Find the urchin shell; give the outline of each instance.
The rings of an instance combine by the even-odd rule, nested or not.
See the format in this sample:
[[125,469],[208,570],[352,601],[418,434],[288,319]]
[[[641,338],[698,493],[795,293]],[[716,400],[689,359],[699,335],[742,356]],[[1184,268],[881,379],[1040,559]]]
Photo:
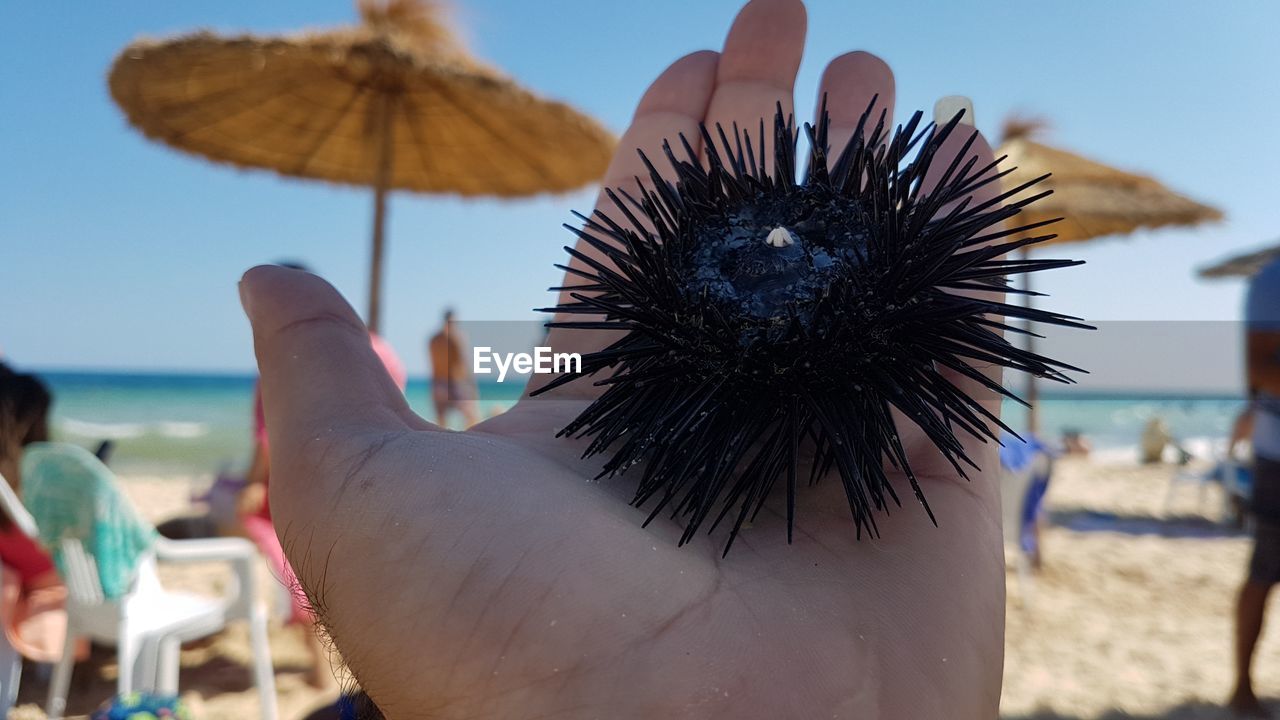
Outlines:
[[810,148],[805,179],[796,182],[798,134],[779,106],[773,122],[773,168],[766,167],[764,120],[755,143],[747,131],[702,128],[705,161],[682,136],[683,160],[663,143],[676,180],[668,183],[642,152],[649,176],[637,196],[607,189],[617,214],[597,212],[572,231],[607,258],[605,263],[567,247],[580,266],[561,267],[582,283],[560,288],[571,299],[545,311],[559,314],[547,327],[623,331],[621,338],[599,351],[582,355],[581,371],[560,376],[534,394],[592,375],[606,390],[558,434],[592,439],[583,456],[612,452],[599,477],[618,475],[637,465],[640,476],[633,505],[653,504],[646,523],[667,509],[684,523],[683,544],[716,512],[709,531],[732,514],[726,554],[744,523],[764,506],[783,479],[790,542],[801,456],[812,456],[809,484],[834,469],[843,485],[857,533],[879,534],[874,514],[900,502],[884,466],[899,467],[930,519],[937,523],[912,471],[891,411],[916,424],[963,478],[972,465],[956,433],[995,441],[1003,423],[948,378],[944,368],[1009,398],[1016,396],[980,371],[978,365],[993,364],[1064,382],[1071,367],[1012,345],[1000,331],[1022,332],[1004,318],[1083,327],[1076,318],[997,301],[973,291],[1011,291],[1006,276],[1078,264],[1068,260],[1002,260],[1010,252],[1054,237],[1034,234],[1044,223],[1006,228],[1004,223],[1045,193],[1022,197],[1038,180],[978,203],[970,195],[1007,174],[970,158],[971,136],[931,189],[924,182],[943,140],[965,128],[958,121],[921,127],[921,112],[890,135],[869,107],[844,151],[830,164],[825,103],[817,127],[805,126]]

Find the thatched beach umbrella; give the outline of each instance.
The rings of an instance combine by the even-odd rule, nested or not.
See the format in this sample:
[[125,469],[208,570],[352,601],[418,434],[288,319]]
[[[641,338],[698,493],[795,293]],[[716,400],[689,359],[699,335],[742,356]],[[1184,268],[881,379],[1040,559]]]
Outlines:
[[1052,195],[1036,202],[1019,216],[1019,223],[1032,223],[1057,217],[1066,218],[1051,227],[1057,238],[1039,245],[1084,241],[1105,236],[1127,234],[1142,228],[1151,229],[1168,226],[1191,226],[1223,218],[1221,211],[1174,192],[1153,178],[1120,170],[1066,151],[1036,142],[1032,138],[1039,127],[1038,123],[1014,119],[1006,121],[999,155],[1008,155],[1002,167],[1017,168],[1003,179],[1007,187],[1014,187],[1047,173],[1053,174],[1043,185]]
[[373,187],[375,200],[368,324],[376,332],[380,321],[380,292],[387,193],[392,190],[511,197],[575,189],[603,176],[615,141],[598,123],[564,104],[541,99],[502,74],[472,58],[438,20],[431,4],[409,0],[390,0],[386,3],[360,2],[360,26],[277,37],[222,36],[201,32],[161,41],[141,40],[123,49],[110,71],[110,91],[133,125],[150,138],[221,163],[272,170],[284,175]]
[[[1086,241],[1101,237],[1127,234],[1143,228],[1151,229],[1169,226],[1192,226],[1223,218],[1221,211],[1174,192],[1153,178],[1120,170],[1061,149],[1042,144],[1032,139],[1044,126],[1040,121],[1011,118],[1004,123],[1002,143],[996,154],[1007,156],[1001,167],[1016,168],[1001,180],[1006,189],[1011,189],[1042,175],[1052,174],[1037,190],[1052,190],[1053,194],[1036,202],[1018,216],[1019,225],[1064,218],[1043,231],[1056,233],[1057,237],[1036,246]],[[1027,389],[1027,400],[1032,406],[1029,416],[1029,430],[1038,430],[1037,387],[1033,377]],[[1023,255],[1028,257],[1030,248],[1023,248]]]
[[1199,270],[1198,275],[1204,278],[1252,277],[1271,261],[1280,257],[1280,244],[1263,249],[1234,256]]

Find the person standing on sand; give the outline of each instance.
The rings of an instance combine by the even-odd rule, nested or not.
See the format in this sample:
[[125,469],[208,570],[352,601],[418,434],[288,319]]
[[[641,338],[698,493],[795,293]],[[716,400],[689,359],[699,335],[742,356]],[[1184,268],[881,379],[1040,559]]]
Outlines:
[[453,309],[446,309],[443,316],[443,326],[428,342],[428,353],[432,371],[431,382],[431,398],[435,411],[437,424],[443,426],[447,425],[447,416],[450,410],[458,410],[463,416],[465,429],[477,423],[479,419],[476,404],[478,394],[474,379],[471,374],[467,358],[469,347],[455,323]]
[[1259,701],[1252,686],[1251,671],[1252,657],[1263,625],[1266,602],[1271,589],[1280,579],[1280,258],[1263,267],[1250,283],[1245,304],[1247,385],[1255,392],[1252,441],[1254,454],[1253,493],[1250,508],[1256,518],[1254,548],[1246,579],[1239,593],[1236,611],[1236,686],[1229,702],[1230,708],[1242,717],[1273,717]]

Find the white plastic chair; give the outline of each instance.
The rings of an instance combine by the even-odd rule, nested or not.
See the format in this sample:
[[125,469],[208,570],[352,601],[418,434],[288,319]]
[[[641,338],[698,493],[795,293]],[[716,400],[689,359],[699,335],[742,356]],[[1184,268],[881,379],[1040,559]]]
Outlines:
[[1033,463],[1028,463],[1026,467],[1016,470],[1001,466],[1000,473],[1000,486],[1002,510],[1002,525],[1006,563],[1011,563],[1015,567],[1019,594],[1018,599],[1021,606],[1027,608],[1032,607],[1035,590],[1034,575],[1030,559],[1022,548],[1023,511],[1026,497],[1034,477]]
[[[1183,469],[1170,478],[1162,504],[1162,512],[1165,517],[1172,517],[1175,497],[1182,486],[1195,485],[1197,490],[1196,511],[1203,512],[1209,485],[1221,484],[1220,502],[1217,510],[1219,523],[1230,523],[1236,516],[1236,502],[1248,502],[1247,491],[1239,485],[1238,472],[1241,463],[1232,456],[1226,443],[1214,443],[1210,452],[1210,458],[1213,463],[1209,470],[1195,472]],[[1245,447],[1245,458],[1251,453],[1250,447]]]
[[[66,540],[62,546],[68,592],[68,634],[64,652],[53,673],[46,710],[50,718],[62,718],[72,672],[76,639],[82,636],[117,646],[119,669],[117,692],[122,693],[143,689],[166,694],[178,693],[179,644],[221,632],[231,620],[249,620],[254,672],[264,720],[276,720],[277,714],[273,670],[268,642],[266,609],[256,600],[253,561],[257,553],[250,542],[236,538],[176,541],[157,539],[154,554],[143,559],[129,593],[116,600],[104,599],[95,563],[78,541]],[[231,562],[235,581],[222,598],[164,589],[157,574],[157,562],[204,562],[221,561]]]
[[[119,670],[117,691],[121,694],[141,690],[177,694],[179,644],[221,632],[231,620],[249,621],[254,670],[263,720],[277,720],[274,674],[267,635],[267,612],[257,597],[254,564],[256,550],[248,540],[234,538],[173,541],[158,537],[151,551],[142,557],[130,587],[121,598],[105,598],[94,559],[78,539],[63,539],[60,544],[63,578],[67,586],[68,633],[63,653],[52,674],[46,711],[51,720],[62,719],[75,659],[74,652],[78,638],[88,637],[117,647]],[[157,573],[157,563],[229,562],[235,579],[221,598],[163,588]],[[68,447],[64,450],[86,463],[100,462],[85,450]]]

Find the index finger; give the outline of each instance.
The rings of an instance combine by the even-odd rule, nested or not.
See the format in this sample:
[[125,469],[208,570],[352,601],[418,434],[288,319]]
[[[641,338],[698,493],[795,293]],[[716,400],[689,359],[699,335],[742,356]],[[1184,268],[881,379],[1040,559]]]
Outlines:
[[[660,170],[666,170],[665,163],[657,162],[662,156],[663,143],[670,140],[673,144],[682,133],[696,149],[700,140],[699,127],[703,121],[713,89],[720,55],[714,51],[704,50],[687,55],[675,61],[655,79],[639,101],[630,125],[620,141],[604,178],[603,188],[634,188],[634,177],[646,175],[646,169],[638,155],[643,151]],[[596,205],[597,209],[606,211],[612,206],[602,194]]]
[[[636,178],[647,176],[647,171],[640,153],[649,158],[660,172],[674,173],[662,159],[664,141],[674,141],[681,133],[692,143],[700,141],[699,129],[713,88],[719,55],[711,51],[701,51],[684,56],[672,63],[648,88],[638,104],[631,124],[620,140],[607,172],[595,204],[595,213],[616,214],[616,208],[607,193],[621,190],[634,195],[637,188]],[[575,251],[592,260],[608,264],[613,263],[600,250],[580,239],[575,243]],[[587,265],[583,259],[574,256],[569,264],[570,269],[583,270]],[[560,303],[569,302],[570,297],[567,291],[561,293]],[[564,285],[573,285],[571,273]]]
[[[611,216],[617,216],[617,208],[607,193],[621,190],[634,196],[639,194],[636,179],[649,174],[640,154],[647,156],[661,173],[674,173],[663,158],[663,142],[676,140],[682,133],[692,144],[700,141],[699,128],[714,86],[719,54],[711,51],[701,51],[684,56],[673,63],[650,85],[638,104],[632,123],[619,142],[595,205],[596,212]],[[616,333],[605,331],[568,331],[554,327],[548,335],[547,343],[561,352],[589,353],[605,347],[617,337]],[[571,258],[563,286],[571,287],[579,282],[576,273],[588,271],[590,261],[612,267],[613,262],[604,252],[580,238],[574,245],[575,256]],[[600,389],[584,387],[566,388],[566,392],[591,395],[598,394]],[[564,304],[573,302],[570,290],[561,290],[558,302]],[[528,389],[533,390],[545,383],[546,379],[535,376]],[[601,242],[612,242],[607,238],[600,238]]]

